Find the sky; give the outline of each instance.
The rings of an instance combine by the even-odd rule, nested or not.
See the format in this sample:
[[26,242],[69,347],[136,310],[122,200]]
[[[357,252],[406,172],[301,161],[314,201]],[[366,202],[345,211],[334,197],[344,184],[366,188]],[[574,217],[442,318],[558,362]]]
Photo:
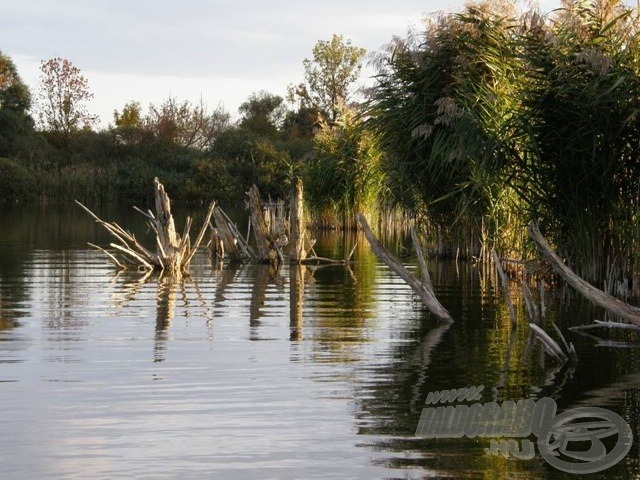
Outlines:
[[441,11],[458,11],[464,0],[414,0],[390,2],[386,0],[349,1],[345,0],[250,1],[190,0],[0,0],[0,51],[12,57],[20,75],[36,99],[40,62],[53,57],[64,57],[81,69],[94,96],[88,110],[100,116],[102,128],[112,122],[114,109],[120,110],[129,101],[139,101],[145,109],[150,103],[159,104],[170,97],[197,103],[202,98],[211,110],[221,105],[236,118],[239,105],[252,93],[264,90],[284,97],[287,85],[302,82],[304,74],[302,61],[311,56],[312,48],[318,40],[328,40],[336,32],[372,53],[388,42],[395,35],[404,36],[410,27],[418,27],[425,14]]

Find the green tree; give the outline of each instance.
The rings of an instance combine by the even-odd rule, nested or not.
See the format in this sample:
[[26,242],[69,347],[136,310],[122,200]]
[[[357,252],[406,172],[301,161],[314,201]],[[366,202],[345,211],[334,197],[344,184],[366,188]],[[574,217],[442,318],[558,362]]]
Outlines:
[[358,78],[366,50],[352,45],[350,40],[344,40],[343,36],[334,34],[331,40],[319,40],[313,48],[313,59],[307,59],[303,61],[306,82],[296,87],[289,86],[289,97],[292,101],[296,97],[300,99],[301,107],[314,107],[321,111],[330,122],[335,122],[340,114],[340,106],[348,104],[351,93],[351,86]]
[[0,52],[0,157],[14,155],[16,142],[19,137],[30,134],[33,126],[32,120],[28,113],[31,103],[31,97],[28,88],[22,81],[13,62],[10,57]]
[[305,181],[309,203],[323,214],[327,214],[344,227],[352,228],[356,226],[355,216],[357,212],[376,213],[379,199],[384,189],[384,175],[381,167],[382,151],[375,135],[369,130],[365,129],[353,110],[343,109],[335,125],[324,125],[314,138],[315,157],[307,164],[305,172]]
[[143,120],[140,102],[133,101],[124,105],[121,113],[114,109],[114,132],[119,142],[130,144],[137,143],[140,139],[143,133]]
[[242,116],[240,123],[240,127],[256,133],[271,136],[275,135],[282,124],[286,114],[286,109],[283,98],[265,91],[251,94],[249,98],[239,106],[239,111]]
[[97,116],[90,114],[87,108],[87,104],[94,96],[90,91],[88,81],[81,73],[80,69],[72,64],[69,60],[60,58],[53,58],[41,63],[41,71],[39,95],[39,118],[41,126],[45,130],[62,134],[66,137],[70,134],[84,128],[90,128],[98,120]]

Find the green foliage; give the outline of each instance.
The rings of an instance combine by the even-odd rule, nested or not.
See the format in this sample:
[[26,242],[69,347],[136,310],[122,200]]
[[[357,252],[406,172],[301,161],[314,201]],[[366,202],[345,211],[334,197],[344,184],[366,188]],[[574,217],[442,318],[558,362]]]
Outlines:
[[263,136],[275,136],[286,114],[286,108],[282,97],[263,91],[257,93],[253,93],[239,108],[242,118],[240,122],[240,127],[245,130],[251,131]]
[[566,2],[564,8],[548,19],[535,12],[520,13],[507,3],[485,3],[468,6],[460,13],[435,17],[428,26],[423,41],[413,38],[396,41],[378,61],[380,72],[367,111],[370,118],[368,125],[378,133],[390,161],[385,164],[396,199],[415,207],[417,197],[434,223],[450,232],[452,245],[466,232],[466,243],[522,252],[524,225],[531,220],[540,221],[564,253],[575,260],[578,271],[590,279],[617,277],[621,282],[638,263],[638,193],[640,189],[639,155],[640,56],[637,14],[615,0],[607,2]]
[[289,86],[289,96],[292,101],[297,96],[301,102],[301,107],[314,108],[323,113],[324,117],[333,122],[337,120],[342,106],[347,106],[350,98],[350,87],[357,79],[360,73],[362,60],[367,50],[352,45],[350,40],[344,40],[343,36],[334,34],[329,41],[321,40],[317,42],[313,49],[313,59],[304,59],[305,78],[306,84],[301,84],[297,87]]
[[35,181],[33,177],[26,168],[10,160],[4,158],[0,158],[0,203],[23,201],[33,199],[36,191],[35,186]]
[[344,110],[335,126],[330,126],[325,124],[314,140],[315,156],[308,164],[304,174],[307,197],[310,206],[331,216],[337,223],[347,227],[355,227],[355,213],[360,212],[375,213],[378,199],[384,187],[384,177],[381,167],[381,151],[374,135],[363,128],[361,122],[357,120],[353,111]]
[[32,133],[34,123],[28,113],[31,103],[31,97],[28,88],[22,81],[11,58],[0,52],[0,156],[11,156],[16,154],[22,141]]

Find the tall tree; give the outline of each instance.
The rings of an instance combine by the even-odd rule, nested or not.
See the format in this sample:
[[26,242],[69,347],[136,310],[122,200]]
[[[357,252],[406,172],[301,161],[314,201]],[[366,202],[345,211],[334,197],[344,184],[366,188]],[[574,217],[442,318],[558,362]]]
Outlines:
[[69,60],[60,58],[54,58],[41,62],[41,71],[39,95],[39,120],[43,129],[67,135],[82,128],[90,127],[97,121],[97,117],[88,112],[87,103],[94,97],[89,88],[88,81],[81,73],[80,69],[72,64]]
[[340,113],[340,106],[348,103],[351,92],[351,86],[358,78],[366,50],[352,45],[350,40],[344,40],[343,36],[334,34],[331,40],[319,40],[313,48],[313,58],[303,60],[306,84],[302,84],[297,87],[290,87],[289,93],[290,97],[298,96],[301,100],[301,107],[314,107],[320,110],[330,121],[335,122]]
[[10,57],[0,52],[0,157],[12,155],[15,149],[15,142],[18,137],[31,131],[33,123],[28,111],[31,105],[31,97],[28,88],[22,81],[13,62]]

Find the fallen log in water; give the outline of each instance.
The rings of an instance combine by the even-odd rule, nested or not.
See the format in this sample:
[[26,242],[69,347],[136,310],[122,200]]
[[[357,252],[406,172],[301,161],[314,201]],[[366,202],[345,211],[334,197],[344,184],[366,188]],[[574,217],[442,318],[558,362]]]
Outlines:
[[563,363],[568,361],[570,359],[567,355],[562,349],[559,344],[537,325],[530,323],[529,325],[536,337],[541,343],[547,353],[558,360]]
[[[357,213],[357,220],[363,230],[365,236],[375,254],[390,268],[406,282],[420,298],[433,315],[442,320],[453,321],[449,313],[440,303],[436,297],[431,286],[416,277],[382,245],[372,232],[366,219],[361,213]],[[417,251],[422,248],[417,241],[417,237],[413,234],[414,240],[414,247]]]
[[[139,242],[134,235],[124,229],[114,222],[109,223],[102,220],[87,207],[76,199],[76,203],[90,215],[112,235],[117,239],[119,243],[111,243],[110,246],[117,251],[112,254],[97,245],[88,244],[106,254],[120,269],[132,264],[147,270],[159,269],[167,275],[178,276],[188,271],[191,260],[202,242],[210,219],[215,208],[215,202],[211,203],[204,221],[195,242],[191,244],[189,235],[192,222],[190,217],[187,218],[182,237],[175,231],[175,224],[171,211],[170,200],[163,187],[156,177],[154,181],[156,214],[149,210],[145,212],[135,206],[134,208],[146,217],[150,226],[156,235],[156,253],[150,251]],[[115,258],[118,254],[122,257],[122,262]]]
[[552,249],[547,241],[541,233],[537,225],[533,223],[529,227],[529,234],[536,244],[543,258],[550,264],[554,271],[582,295],[590,301],[616,315],[639,327],[640,325],[640,308],[629,305],[595,287],[577,275],[567,266],[562,261]]

